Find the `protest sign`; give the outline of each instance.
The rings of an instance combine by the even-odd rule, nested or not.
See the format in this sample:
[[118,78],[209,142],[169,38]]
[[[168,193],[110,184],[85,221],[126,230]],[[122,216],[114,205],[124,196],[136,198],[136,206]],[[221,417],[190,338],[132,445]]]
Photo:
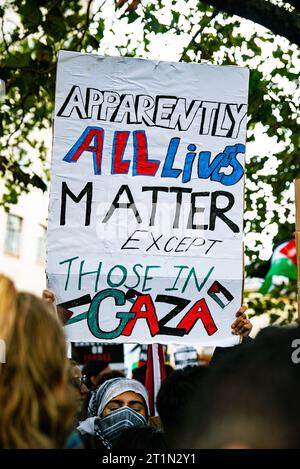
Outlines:
[[90,361],[101,360],[108,362],[111,368],[120,369],[124,367],[124,346],[121,344],[110,344],[94,342],[77,342],[72,344],[72,357],[76,359],[79,364],[83,365]]
[[174,355],[175,367],[177,369],[184,368],[188,366],[194,366],[198,365],[198,361],[197,350],[193,347],[188,346],[186,347],[182,347],[176,351],[175,351]]
[[107,57],[63,51],[59,55],[56,90],[51,187],[49,213],[47,271],[48,285],[55,293],[63,315],[69,340],[129,343],[168,343],[214,345],[231,345],[239,341],[232,335],[230,326],[241,303],[243,269],[242,258],[244,165],[248,78],[248,70],[240,67],[163,62],[119,57]]

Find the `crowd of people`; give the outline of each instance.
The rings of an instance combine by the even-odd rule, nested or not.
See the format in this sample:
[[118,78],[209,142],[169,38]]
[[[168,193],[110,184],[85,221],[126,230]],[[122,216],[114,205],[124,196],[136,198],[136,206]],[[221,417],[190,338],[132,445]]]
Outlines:
[[296,324],[291,327],[267,327],[253,339],[249,338],[251,324],[246,316],[244,306],[238,311],[236,320],[232,326],[233,332],[242,336],[241,345],[216,350],[210,365],[189,367],[177,370],[169,369],[157,395],[156,406],[159,417],[155,419],[150,415],[148,394],[144,384],[145,368],[135,372],[135,379],[127,378],[122,370],[112,370],[107,362],[97,361],[87,363],[83,368],[73,359],[67,358],[66,343],[63,326],[53,305],[51,292],[45,292],[42,299],[28,293],[18,292],[12,281],[0,274],[0,338],[6,347],[6,362],[0,364],[0,448],[133,449],[160,450],[186,448],[300,448],[300,414],[297,398],[300,382],[300,365],[297,360],[292,360],[294,339],[300,339],[300,327]]

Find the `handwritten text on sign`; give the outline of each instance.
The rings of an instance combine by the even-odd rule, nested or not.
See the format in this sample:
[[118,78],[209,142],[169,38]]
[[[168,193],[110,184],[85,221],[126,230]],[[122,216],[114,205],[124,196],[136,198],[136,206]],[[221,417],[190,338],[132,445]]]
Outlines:
[[47,274],[50,288],[55,291],[66,324],[69,340],[76,341],[150,342],[225,345],[236,343],[230,328],[241,301],[242,277],[242,232],[245,139],[248,72],[244,68],[147,61],[138,59],[102,57],[61,51],[58,63],[48,238]]

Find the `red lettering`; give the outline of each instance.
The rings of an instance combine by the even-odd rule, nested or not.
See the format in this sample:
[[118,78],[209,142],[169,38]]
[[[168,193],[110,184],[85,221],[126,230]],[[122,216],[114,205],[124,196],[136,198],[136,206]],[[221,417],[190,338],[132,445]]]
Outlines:
[[127,143],[130,132],[128,131],[118,131],[115,132],[113,148],[113,155],[112,174],[118,173],[121,174],[127,174],[130,166],[130,161],[126,160],[122,160],[122,159]]
[[147,140],[145,131],[133,131],[134,153],[133,175],[144,175],[153,176],[156,174],[160,161],[154,160],[148,160]]
[[194,326],[198,319],[201,320],[206,331],[209,336],[213,334],[218,330],[211,315],[205,299],[201,299],[196,302],[192,308],[186,314],[176,328],[182,328],[186,329],[186,333],[188,334]]
[[135,317],[129,320],[121,335],[130,336],[135,325],[137,320],[142,318],[146,319],[151,335],[153,336],[157,334],[159,330],[159,326],[158,323],[155,308],[151,296],[146,294],[147,295],[142,295],[138,296],[130,311],[131,312],[135,313]]
[[[75,144],[70,150],[64,158],[64,161],[72,162],[76,162],[84,151],[89,151],[93,153],[94,173],[97,174],[101,174],[101,164],[103,147],[104,131],[102,128],[92,127],[87,127],[83,133]],[[94,145],[90,145],[90,143],[94,138]]]

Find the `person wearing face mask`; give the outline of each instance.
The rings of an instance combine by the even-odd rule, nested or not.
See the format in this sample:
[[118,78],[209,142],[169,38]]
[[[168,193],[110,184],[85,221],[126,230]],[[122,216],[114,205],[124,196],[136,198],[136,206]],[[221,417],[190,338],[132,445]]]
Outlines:
[[142,384],[135,380],[124,378],[115,378],[107,381],[95,391],[89,403],[88,412],[88,417],[85,421],[81,422],[77,429],[86,448],[103,448],[110,449],[115,441],[123,431],[127,428],[147,425],[149,416],[149,404],[147,390]]

